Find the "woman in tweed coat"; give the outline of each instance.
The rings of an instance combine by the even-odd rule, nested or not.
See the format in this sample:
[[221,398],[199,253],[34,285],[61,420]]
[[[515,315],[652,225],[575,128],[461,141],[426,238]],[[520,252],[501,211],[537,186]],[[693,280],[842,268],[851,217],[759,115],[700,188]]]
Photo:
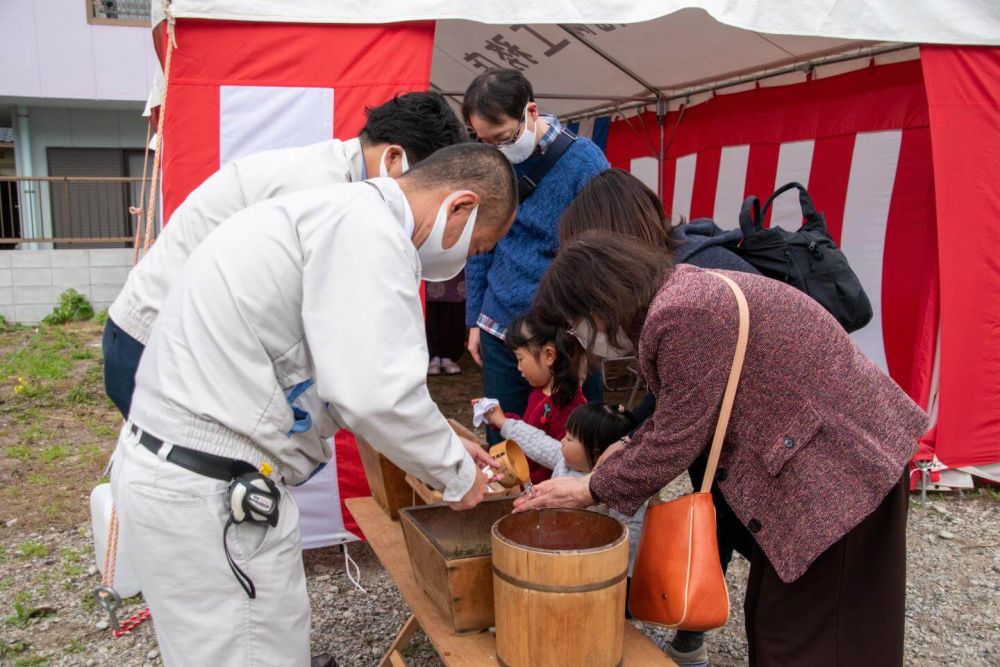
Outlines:
[[[746,359],[715,481],[735,513],[755,538],[745,609],[751,665],[902,665],[905,581],[906,466],[927,423],[927,416],[859,350],[839,324],[809,296],[777,281],[745,273],[725,272],[745,293],[750,309],[750,333]],[[560,326],[603,332],[612,346],[627,349],[637,340],[640,369],[656,399],[656,412],[623,449],[609,456],[589,477],[556,479],[537,485],[532,496],[518,499],[518,510],[542,507],[584,507],[601,502],[629,515],[685,469],[709,444],[734,351],[738,319],[735,300],[725,283],[699,267],[672,265],[667,255],[637,241],[603,232],[586,232],[562,248],[543,279],[534,304],[536,317]]]

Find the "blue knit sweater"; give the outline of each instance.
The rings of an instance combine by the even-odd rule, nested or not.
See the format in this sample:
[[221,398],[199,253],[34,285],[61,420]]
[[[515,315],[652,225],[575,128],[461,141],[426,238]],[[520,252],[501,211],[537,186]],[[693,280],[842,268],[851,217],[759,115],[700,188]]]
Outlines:
[[[579,137],[566,151],[546,175],[532,195],[519,206],[516,219],[510,230],[489,253],[469,258],[466,267],[466,325],[474,328],[481,313],[505,329],[515,317],[528,311],[540,281],[557,251],[559,218],[577,193],[597,174],[609,168],[609,164],[601,150],[587,138]],[[531,170],[541,157],[537,155],[514,167],[519,177]]]

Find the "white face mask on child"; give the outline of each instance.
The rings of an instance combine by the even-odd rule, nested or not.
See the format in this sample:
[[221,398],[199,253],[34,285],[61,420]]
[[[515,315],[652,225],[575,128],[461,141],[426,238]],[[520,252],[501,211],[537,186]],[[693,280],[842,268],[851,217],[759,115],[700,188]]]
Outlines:
[[589,349],[594,356],[605,359],[613,359],[633,356],[636,351],[632,342],[623,331],[619,331],[618,339],[624,341],[624,346],[616,347],[611,344],[605,332],[593,332],[588,322],[582,321],[570,329],[570,333],[576,338],[585,349]]

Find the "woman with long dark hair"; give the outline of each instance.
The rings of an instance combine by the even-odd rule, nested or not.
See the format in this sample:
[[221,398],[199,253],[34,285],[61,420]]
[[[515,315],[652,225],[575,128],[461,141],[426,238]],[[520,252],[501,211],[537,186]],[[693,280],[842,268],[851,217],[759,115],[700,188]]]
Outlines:
[[[689,264],[707,269],[726,269],[758,274],[754,267],[725,246],[742,238],[739,230],[722,230],[712,220],[704,218],[672,226],[658,196],[635,176],[621,169],[609,169],[594,177],[580,192],[563,214],[560,223],[560,241],[564,244],[588,230],[603,230],[637,239],[648,247],[668,253],[677,264]],[[717,485],[712,486],[717,519],[717,536],[720,560],[724,573],[736,550],[749,560],[753,550],[753,538],[733,513]],[[666,653],[681,667],[707,667],[709,661],[704,639],[706,633],[679,630],[665,648]],[[697,487],[703,478],[707,464],[707,456],[699,455],[687,469],[693,486]],[[639,422],[645,422],[655,411],[655,395],[648,394],[633,412]]]
[[[832,316],[807,295],[783,283],[750,274],[724,271],[746,295],[750,314],[749,344],[715,482],[755,542],[745,606],[750,665],[901,665],[903,658],[907,493],[905,469],[929,419],[907,395],[863,354]],[[518,510],[546,507],[585,507],[601,502],[624,514],[633,513],[705,450],[715,424],[736,341],[738,317],[734,296],[718,276],[693,266],[672,265],[668,254],[632,239],[604,232],[585,232],[561,248],[540,286],[532,312],[539,320],[589,333],[588,348],[637,348],[640,369],[656,398],[656,412],[622,449],[613,453],[588,477],[551,479],[515,503]]]

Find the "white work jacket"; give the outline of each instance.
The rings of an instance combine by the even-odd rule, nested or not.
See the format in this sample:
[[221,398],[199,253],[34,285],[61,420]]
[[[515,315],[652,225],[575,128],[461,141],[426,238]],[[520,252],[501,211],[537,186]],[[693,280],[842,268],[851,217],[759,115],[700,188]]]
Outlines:
[[315,438],[297,439],[290,436],[295,419],[284,392],[313,378],[317,395],[340,425],[363,437],[397,465],[444,492],[444,500],[459,500],[472,486],[477,467],[430,396],[426,383],[427,348],[419,289],[421,265],[411,239],[413,224],[406,197],[392,178],[301,191],[252,206],[227,220],[193,252],[166,300],[140,364],[130,417],[135,424],[165,441],[217,455],[241,459],[258,467],[268,462],[286,483],[297,483],[330,458],[329,444]]
[[172,285],[177,279],[184,263],[198,245],[225,220],[250,205],[288,193],[334,184],[363,180],[364,162],[360,142],[357,138],[346,141],[330,140],[306,146],[268,151],[246,156],[228,163],[193,191],[175,211],[154,245],[130,273],[121,292],[109,309],[109,317],[130,336],[144,344],[148,341],[153,324]]

